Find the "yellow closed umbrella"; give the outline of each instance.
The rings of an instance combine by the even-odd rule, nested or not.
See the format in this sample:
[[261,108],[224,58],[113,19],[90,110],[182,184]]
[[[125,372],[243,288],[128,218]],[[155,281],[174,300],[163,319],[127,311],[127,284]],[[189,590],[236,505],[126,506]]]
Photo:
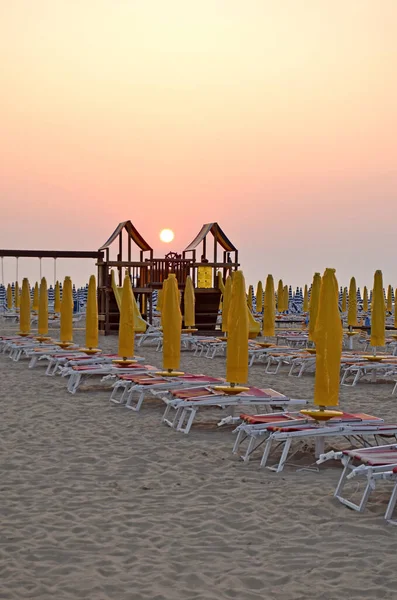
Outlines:
[[274,283],[273,276],[270,274],[267,276],[265,289],[264,304],[263,331],[263,335],[266,337],[273,337],[275,334],[275,300]]
[[347,288],[344,288],[343,291],[342,296],[342,300],[341,309],[342,313],[348,312],[347,311]]
[[313,279],[310,299],[309,316],[309,334],[308,336],[310,341],[314,341],[314,335],[319,305],[319,301],[321,282],[321,277],[320,273],[315,273]]
[[260,314],[263,310],[263,289],[262,282],[258,281],[256,293],[256,312]]
[[392,296],[392,286],[390,285],[388,286],[387,301],[386,306],[387,312],[391,314],[392,312],[392,301],[393,303]]
[[284,287],[283,297],[284,299],[284,311],[288,311],[289,307],[289,292],[288,287],[286,284]]
[[222,332],[226,333],[228,330],[229,308],[232,288],[232,279],[229,275],[226,280],[224,292],[223,297],[222,320]]
[[277,296],[277,310],[280,314],[284,309],[284,288],[282,280],[280,279],[278,283]]
[[245,286],[245,281],[242,271],[235,271],[233,279],[233,283],[230,302],[229,325],[227,346],[226,369],[226,379],[233,386],[238,383],[246,383],[248,379],[248,347],[249,325],[246,301]]
[[47,283],[45,278],[43,277],[40,283],[39,301],[38,310],[38,333],[39,337],[47,336],[48,332],[48,298]]
[[253,310],[253,296],[254,292],[253,287],[254,286],[250,285],[248,291],[247,301],[248,307],[252,313]]
[[7,309],[11,310],[13,306],[13,300],[12,293],[12,289],[10,284],[8,284],[7,289]]
[[163,368],[167,373],[177,375],[180,363],[182,317],[180,307],[180,297],[177,280],[175,274],[169,274],[164,290],[164,302],[162,314],[163,334]]
[[356,281],[353,276],[350,281],[349,292],[349,300],[348,309],[347,324],[350,328],[357,325],[357,292]]
[[308,287],[306,284],[304,288],[303,308],[303,312],[308,312],[309,310],[309,300],[308,291]]
[[20,295],[19,285],[17,281],[15,284],[14,297],[14,304],[16,309],[19,309],[21,300]]
[[20,313],[19,317],[20,323],[20,330],[19,334],[26,337],[30,332],[31,315],[30,310],[30,292],[28,279],[24,277],[22,284],[22,289],[20,307]]
[[383,288],[383,280],[382,271],[376,270],[374,277],[374,282],[372,298],[371,317],[371,333],[370,344],[374,349],[374,353],[376,353],[376,347],[385,345],[385,308]]
[[39,308],[39,289],[38,282],[36,282],[35,285],[33,295],[32,309],[34,312],[38,312]]
[[366,286],[365,285],[363,292],[363,310],[364,312],[368,312],[368,290]]
[[187,276],[185,285],[184,298],[184,326],[190,328],[195,327],[195,294],[192,280],[190,276]]
[[89,280],[86,309],[86,321],[85,342],[87,353],[98,353],[98,339],[99,335],[98,330],[98,309],[97,294],[96,279],[94,275],[91,275]]
[[61,310],[61,300],[60,289],[60,285],[58,281],[57,280],[55,284],[54,295],[54,313],[60,314]]
[[70,277],[66,276],[64,280],[60,313],[60,343],[66,346],[69,345],[73,342],[73,302],[72,283]]
[[328,406],[338,406],[340,379],[340,364],[342,349],[342,340],[343,334],[338,305],[338,286],[334,269],[326,269],[322,278],[315,334],[316,352],[316,367],[314,397],[314,404],[323,409]]
[[132,359],[134,355],[134,314],[133,295],[130,277],[127,270],[124,279],[122,293],[120,310],[119,325],[118,354],[123,360],[115,362],[128,363],[133,362]]

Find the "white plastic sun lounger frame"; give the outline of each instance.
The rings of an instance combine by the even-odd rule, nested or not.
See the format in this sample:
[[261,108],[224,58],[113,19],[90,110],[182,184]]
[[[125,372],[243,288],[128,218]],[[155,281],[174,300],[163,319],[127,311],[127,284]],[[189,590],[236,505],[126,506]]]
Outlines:
[[[151,385],[140,385],[133,382],[120,379],[113,384],[110,398],[110,402],[117,404],[123,405],[127,408],[136,412],[139,412],[147,394],[155,395],[158,391],[167,392],[174,389],[193,389],[203,387],[211,387],[222,384],[222,381],[214,382],[209,382],[203,381],[195,383],[184,380],[179,380],[176,378],[169,379],[161,383],[155,383]],[[117,393],[121,388],[123,391],[117,399]],[[138,398],[134,404],[134,397],[137,393]]]
[[[198,397],[193,400],[181,400],[164,396],[162,398],[166,404],[166,408],[161,421],[177,431],[188,434],[199,409],[205,407],[218,406],[222,408],[229,408],[233,411],[236,406],[245,406],[243,405],[253,406],[258,413],[260,408],[268,407],[271,410],[273,406],[281,407],[285,408],[298,405],[305,405],[309,402],[305,400],[292,399],[280,396],[262,398],[259,396],[240,396],[210,395]],[[172,409],[176,410],[172,420],[168,418],[169,414]]]
[[[271,432],[266,441],[260,467],[266,467],[271,470],[278,472],[282,471],[286,463],[291,445],[294,440],[302,440],[308,438],[315,438],[315,454],[316,458],[324,453],[324,447],[325,439],[329,437],[345,437],[349,442],[353,439],[364,446],[371,446],[366,437],[373,436],[377,446],[379,443],[376,438],[381,438],[385,435],[397,435],[397,428],[394,424],[389,430],[385,424],[373,425],[364,425],[359,423],[355,424],[340,424],[329,426],[324,426],[317,429],[303,429],[300,431],[283,431]],[[272,466],[268,466],[267,464],[272,448],[273,442],[277,442],[277,446],[284,445],[279,462]],[[282,427],[288,427],[288,424]]]
[[[397,464],[397,451],[396,454],[396,463],[392,464],[373,466],[363,463],[360,465],[353,465],[357,457],[348,455],[342,452],[331,451],[320,455],[317,465],[329,460],[340,460],[343,467],[342,473],[340,477],[333,496],[346,506],[358,512],[363,512],[367,504],[370,495],[376,486],[376,480],[383,479],[383,474],[392,470]],[[367,481],[362,495],[360,501],[356,503],[342,496],[343,491],[347,482],[356,476],[365,477]],[[386,512],[385,519],[390,520],[397,498],[397,485],[396,485],[391,498]],[[389,445],[377,446],[376,449],[397,450],[397,444],[387,444]],[[393,476],[397,479],[395,472]],[[393,524],[397,524],[397,522],[392,522]]]
[[[359,363],[345,367],[343,370],[341,381],[341,385],[353,387],[361,380],[368,378],[370,381],[375,382],[380,377],[385,379],[394,375],[397,373],[397,364],[384,362],[380,362],[375,364],[371,363]],[[353,374],[354,375],[351,383],[348,382],[348,377]]]
[[[75,370],[72,368],[67,368],[62,374],[63,376],[68,377],[67,390],[70,394],[75,394],[83,380],[91,377],[100,376],[102,377],[101,382],[105,376],[106,377],[113,378],[120,374],[120,369],[106,364],[100,364],[99,368],[95,369],[95,368],[84,370]],[[136,367],[132,369],[123,368],[123,374],[142,374],[147,372],[147,369],[137,369]]]

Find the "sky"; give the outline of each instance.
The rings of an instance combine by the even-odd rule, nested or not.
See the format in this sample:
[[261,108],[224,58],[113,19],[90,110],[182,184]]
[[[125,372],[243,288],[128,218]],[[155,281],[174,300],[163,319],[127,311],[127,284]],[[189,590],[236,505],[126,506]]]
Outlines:
[[[217,221],[238,249],[247,284],[265,279],[268,272],[294,286],[310,283],[313,273],[334,266],[340,285],[347,285],[352,274],[360,285],[371,285],[374,271],[382,268],[385,282],[397,286],[395,238],[397,215],[397,0],[4,0],[0,0],[0,248],[94,250],[102,245],[119,222],[130,219],[160,257],[170,250],[182,251],[204,223]],[[93,261],[58,261],[57,276],[71,275],[78,285],[94,270]],[[38,261],[20,259],[18,276],[39,277]],[[173,228],[176,240],[168,246],[159,241],[160,229]],[[15,280],[15,259],[4,259],[5,281]],[[52,281],[53,263],[43,260],[43,273]]]

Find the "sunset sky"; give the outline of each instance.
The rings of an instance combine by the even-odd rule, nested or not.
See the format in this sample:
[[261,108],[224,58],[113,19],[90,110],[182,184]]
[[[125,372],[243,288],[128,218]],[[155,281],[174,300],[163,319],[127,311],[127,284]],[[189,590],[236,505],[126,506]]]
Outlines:
[[[371,284],[374,270],[383,269],[385,282],[397,286],[397,36],[397,0],[11,0],[0,0],[0,248],[98,249],[120,221],[131,219],[160,257],[169,250],[182,251],[205,222],[218,221],[238,249],[247,283],[255,283],[269,272],[295,286],[311,282],[312,272],[335,266],[339,283],[345,286],[353,273],[359,285]],[[69,273],[79,285],[89,277],[90,264],[64,261],[58,271],[61,276]],[[38,263],[20,260],[20,275],[38,279]],[[159,231],[167,226],[175,231],[175,240],[169,247],[159,242]],[[5,280],[15,279],[15,260],[5,260]],[[52,278],[52,261],[46,261],[45,274]]]

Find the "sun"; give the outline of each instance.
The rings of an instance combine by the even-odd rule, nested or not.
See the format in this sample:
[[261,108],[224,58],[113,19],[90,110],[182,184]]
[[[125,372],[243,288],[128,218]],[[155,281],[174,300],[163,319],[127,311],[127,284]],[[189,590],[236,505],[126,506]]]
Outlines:
[[161,241],[165,243],[169,243],[173,241],[174,237],[174,232],[170,229],[163,229],[160,233],[160,235],[159,236]]

